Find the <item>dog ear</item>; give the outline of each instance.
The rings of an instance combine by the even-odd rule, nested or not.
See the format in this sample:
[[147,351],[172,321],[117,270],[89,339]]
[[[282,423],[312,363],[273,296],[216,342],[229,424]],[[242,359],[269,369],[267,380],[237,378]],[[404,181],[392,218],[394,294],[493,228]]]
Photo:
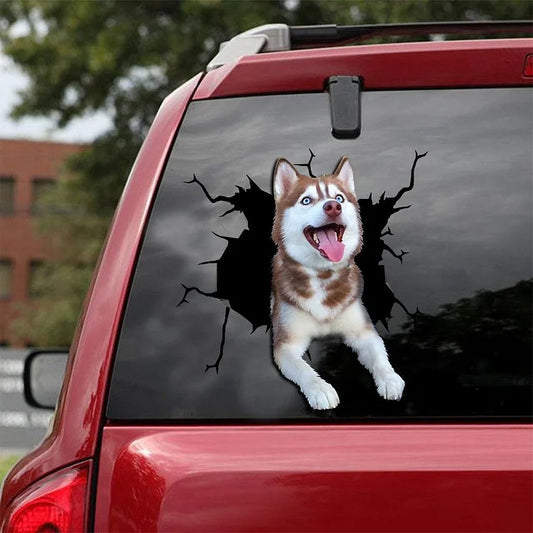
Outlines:
[[347,157],[345,155],[340,161],[335,169],[334,176],[341,181],[344,186],[346,190],[350,191],[351,193],[355,195],[355,190],[354,173],[351,165]]
[[274,197],[276,201],[282,196],[287,193],[298,180],[299,179],[299,175],[296,170],[286,159],[281,158],[277,160],[275,167],[273,185]]

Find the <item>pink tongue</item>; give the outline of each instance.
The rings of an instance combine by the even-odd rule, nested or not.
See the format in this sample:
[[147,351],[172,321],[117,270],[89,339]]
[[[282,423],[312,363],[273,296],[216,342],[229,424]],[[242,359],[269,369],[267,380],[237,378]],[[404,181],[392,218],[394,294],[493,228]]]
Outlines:
[[331,228],[325,229],[317,229],[316,234],[320,242],[319,247],[319,252],[333,262],[337,262],[342,259],[344,251],[344,244],[337,240],[335,230]]

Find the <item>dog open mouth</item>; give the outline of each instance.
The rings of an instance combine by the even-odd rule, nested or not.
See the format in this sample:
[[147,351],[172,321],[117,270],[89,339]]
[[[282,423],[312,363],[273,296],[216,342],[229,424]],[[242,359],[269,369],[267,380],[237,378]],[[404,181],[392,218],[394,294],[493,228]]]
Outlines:
[[345,229],[344,226],[337,224],[330,224],[316,228],[308,225],[304,230],[304,234],[309,243],[325,258],[333,262],[337,262],[341,260],[343,256],[345,246],[342,241]]

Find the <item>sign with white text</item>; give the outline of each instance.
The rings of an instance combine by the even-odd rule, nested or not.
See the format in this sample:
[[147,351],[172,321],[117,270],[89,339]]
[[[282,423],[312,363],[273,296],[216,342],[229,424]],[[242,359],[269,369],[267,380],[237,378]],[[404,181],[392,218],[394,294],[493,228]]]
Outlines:
[[14,451],[23,452],[31,449],[37,445],[45,436],[53,414],[51,410],[40,409],[29,407],[24,400],[23,389],[23,381],[22,377],[25,357],[30,352],[23,350],[0,348],[0,452]]

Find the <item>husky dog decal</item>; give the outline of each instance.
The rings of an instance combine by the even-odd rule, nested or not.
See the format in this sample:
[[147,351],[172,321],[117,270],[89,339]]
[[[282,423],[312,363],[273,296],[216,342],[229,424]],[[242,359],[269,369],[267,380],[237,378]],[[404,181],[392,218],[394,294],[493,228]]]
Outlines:
[[313,338],[329,335],[341,336],[345,344],[357,352],[359,360],[372,374],[379,394],[386,399],[397,400],[401,398],[405,383],[391,366],[383,341],[376,331],[362,303],[362,276],[353,258],[361,250],[363,232],[355,190],[353,171],[349,161],[343,157],[332,175],[313,178],[301,174],[286,159],[279,159],[275,165],[273,185],[275,210],[272,238],[278,249],[273,260],[271,316],[273,329],[274,359],[282,374],[288,379],[298,385],[312,408],[321,410],[335,408],[339,403],[337,392],[302,358]]

